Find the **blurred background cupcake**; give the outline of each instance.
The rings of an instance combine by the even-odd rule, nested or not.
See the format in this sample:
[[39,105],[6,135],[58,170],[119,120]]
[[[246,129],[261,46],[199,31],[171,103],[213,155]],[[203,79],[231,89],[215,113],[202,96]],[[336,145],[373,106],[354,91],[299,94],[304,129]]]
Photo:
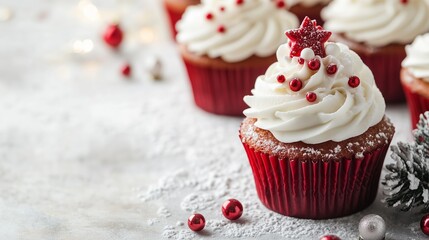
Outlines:
[[399,79],[402,60],[405,58],[405,45],[411,43],[415,37],[429,31],[429,5],[427,1],[419,0],[410,0],[406,1],[400,0],[333,0],[322,12],[322,17],[325,21],[325,28],[336,33],[330,40],[344,43],[360,55],[365,64],[367,64],[373,72],[378,86],[387,102],[401,102],[405,100],[404,94]]
[[411,45],[406,46],[406,50],[407,56],[402,63],[401,77],[401,81],[407,100],[411,117],[412,127],[415,128],[419,120],[419,115],[429,110],[429,34],[425,34],[417,37]]
[[323,25],[323,21],[320,15],[321,11],[331,0],[285,0],[286,4],[288,7],[290,12],[294,13],[299,19],[301,21],[307,16],[317,21],[319,25]]
[[251,107],[244,111],[246,117],[240,128],[240,136],[251,165],[259,198],[266,207],[281,214],[300,218],[323,219],[345,216],[364,209],[374,201],[385,156],[395,131],[393,126],[385,115],[385,103],[382,95],[376,85],[371,71],[362,61],[357,54],[341,43],[326,43],[331,33],[320,29],[307,18],[299,30],[292,30],[286,33],[290,39],[289,44],[282,45],[278,50],[278,60],[269,67],[265,74],[257,79],[251,96],[245,96],[244,101]]
[[196,105],[205,110],[212,113],[227,115],[241,115],[246,106],[242,100],[245,95],[250,93],[256,78],[263,73],[266,69],[275,59],[275,53],[278,46],[285,42],[284,31],[288,29],[297,27],[299,23],[295,15],[287,11],[285,5],[278,5],[276,1],[262,0],[247,0],[243,1],[231,0],[218,1],[214,0],[205,0],[202,4],[188,7],[182,18],[176,25],[178,31],[177,40],[190,80]]
[[187,7],[191,5],[195,5],[200,3],[200,0],[163,0],[163,3],[168,15],[171,26],[171,30],[173,34],[173,37],[175,37],[177,33],[175,27],[177,21],[181,18]]

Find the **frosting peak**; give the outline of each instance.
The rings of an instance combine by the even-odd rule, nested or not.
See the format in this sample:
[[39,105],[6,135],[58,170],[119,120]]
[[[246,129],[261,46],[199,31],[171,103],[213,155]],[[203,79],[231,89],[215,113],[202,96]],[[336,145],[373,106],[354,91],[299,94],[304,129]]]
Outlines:
[[427,0],[410,0],[406,1],[398,0],[333,0],[326,8],[322,10],[321,16],[325,21],[324,27],[335,32],[342,33],[347,37],[358,42],[363,42],[374,47],[384,46],[393,43],[408,44],[418,35],[429,31],[429,5]]
[[285,41],[282,33],[284,30],[297,27],[299,23],[297,17],[286,10],[284,6],[277,5],[276,1],[266,0],[243,0],[240,4],[235,0],[205,0],[199,5],[191,6],[187,8],[181,20],[177,23],[176,28],[178,30],[177,41],[186,46],[189,51],[199,55],[206,55],[211,58],[221,58],[225,61],[230,62],[236,62],[244,60],[254,55],[261,57],[266,57],[275,54],[277,47]]
[[429,33],[427,34],[421,35],[416,38],[412,44],[406,46],[406,50],[407,56],[402,63],[402,66],[406,68],[416,77],[422,79],[427,82],[429,82]]
[[308,144],[316,144],[328,141],[342,141],[362,134],[382,120],[385,110],[385,102],[374,82],[374,78],[371,72],[356,53],[350,50],[346,45],[328,42],[324,44],[326,56],[316,55],[311,48],[304,48],[298,56],[291,56],[292,49],[290,44],[282,44],[277,51],[277,57],[278,61],[270,66],[264,75],[257,78],[254,89],[252,91],[253,96],[246,96],[243,100],[251,107],[243,112],[248,117],[257,119],[255,126],[270,131],[278,141],[289,143],[301,141]]

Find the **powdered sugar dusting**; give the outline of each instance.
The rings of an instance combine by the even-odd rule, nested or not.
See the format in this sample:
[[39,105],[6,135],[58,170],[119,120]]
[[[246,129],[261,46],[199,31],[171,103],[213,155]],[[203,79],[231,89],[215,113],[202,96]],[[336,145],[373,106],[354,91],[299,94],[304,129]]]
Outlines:
[[[397,220],[395,215],[387,215],[388,209],[378,202],[365,211],[345,218],[325,220],[309,220],[292,218],[281,215],[268,210],[260,203],[254,188],[253,178],[250,168],[245,161],[237,161],[237,159],[243,160],[243,155],[238,151],[229,152],[228,156],[220,157],[221,154],[210,151],[212,159],[203,166],[196,164],[189,166],[161,179],[158,185],[152,187],[150,191],[143,194],[141,198],[144,202],[152,202],[159,199],[165,201],[171,206],[178,206],[170,218],[153,222],[154,227],[164,223],[162,236],[167,239],[199,239],[205,236],[215,237],[223,239],[237,238],[244,239],[255,238],[259,239],[268,236],[276,236],[286,239],[317,239],[321,236],[329,233],[338,235],[343,239],[358,239],[357,225],[360,219],[366,214],[375,213],[382,215],[390,228],[403,224]],[[222,202],[229,198],[236,198],[242,202],[244,209],[244,215],[237,221],[229,221],[222,216],[220,209]],[[186,225],[181,222],[194,212],[202,213],[206,219],[206,228],[200,233],[195,233],[189,230]]]

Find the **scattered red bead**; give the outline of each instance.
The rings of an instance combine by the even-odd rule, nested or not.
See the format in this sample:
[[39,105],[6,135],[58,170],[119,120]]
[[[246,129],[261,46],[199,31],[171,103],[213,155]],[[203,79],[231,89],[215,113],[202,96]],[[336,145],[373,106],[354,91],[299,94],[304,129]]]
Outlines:
[[315,102],[317,100],[317,96],[316,93],[312,92],[308,92],[306,95],[306,98],[308,102]]
[[318,70],[320,67],[320,61],[317,59],[313,59],[309,61],[308,64],[309,69],[310,69],[314,71]]
[[287,80],[286,79],[284,75],[278,75],[277,77],[277,81],[280,83],[283,83]]
[[305,60],[302,58],[298,58],[298,63],[302,65],[303,63],[304,65]]
[[242,5],[244,2],[244,0],[236,0],[236,4],[238,5]]
[[222,25],[220,25],[219,27],[218,25],[217,31],[220,33],[225,33],[226,32],[226,28]]
[[105,43],[114,48],[117,48],[121,43],[123,39],[123,33],[120,27],[116,24],[111,24],[113,25],[108,26],[103,35],[103,40],[104,38]]
[[223,6],[222,6],[218,9],[222,12],[226,11],[225,10],[225,7]]
[[408,0],[400,0],[402,4],[407,4],[408,2]]
[[213,18],[213,14],[211,13],[207,13],[205,17],[206,17],[207,20],[212,20]]
[[310,48],[313,50],[314,54],[324,58],[326,55],[324,43],[328,40],[332,33],[321,28],[317,27],[317,23],[315,20],[311,20],[307,17],[305,17],[299,29],[290,30],[286,31],[286,35],[290,41],[289,41],[291,48],[290,57],[299,57],[302,50],[306,48]]
[[353,88],[355,88],[359,86],[360,84],[360,80],[357,76],[353,76],[349,78],[348,85]]
[[332,75],[336,73],[338,69],[336,64],[334,64],[332,63],[328,65],[326,71],[327,69],[327,73],[330,75]]
[[201,231],[205,226],[205,219],[203,215],[197,213],[192,215],[188,218],[188,227],[193,231]]
[[234,199],[229,199],[222,204],[222,212],[225,217],[230,220],[236,220],[241,217],[241,216],[243,212],[243,207],[241,203],[238,200]]
[[283,0],[277,0],[276,4],[277,8],[284,8],[286,4],[285,3]]
[[429,214],[423,216],[420,222],[420,226],[421,230],[424,234],[429,236]]
[[332,235],[328,235],[324,236],[321,238],[319,239],[322,240],[341,240],[338,236]]
[[131,68],[130,64],[127,63],[123,65],[121,69],[121,72],[123,76],[128,77],[131,75]]
[[302,86],[302,81],[299,79],[297,78],[292,79],[289,83],[289,86],[292,91],[296,92],[300,90],[301,90]]

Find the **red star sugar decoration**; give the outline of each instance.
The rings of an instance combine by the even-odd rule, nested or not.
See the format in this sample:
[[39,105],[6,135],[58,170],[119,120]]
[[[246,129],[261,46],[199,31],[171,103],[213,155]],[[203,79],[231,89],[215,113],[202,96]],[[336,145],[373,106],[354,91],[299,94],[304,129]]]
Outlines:
[[286,31],[286,35],[289,39],[289,45],[291,48],[290,57],[300,57],[301,51],[306,48],[311,48],[315,55],[322,57],[322,58],[326,56],[324,45],[324,43],[328,40],[332,33],[323,29],[321,26],[319,26],[315,20],[310,20],[310,17],[305,17],[300,27],[301,28]]

